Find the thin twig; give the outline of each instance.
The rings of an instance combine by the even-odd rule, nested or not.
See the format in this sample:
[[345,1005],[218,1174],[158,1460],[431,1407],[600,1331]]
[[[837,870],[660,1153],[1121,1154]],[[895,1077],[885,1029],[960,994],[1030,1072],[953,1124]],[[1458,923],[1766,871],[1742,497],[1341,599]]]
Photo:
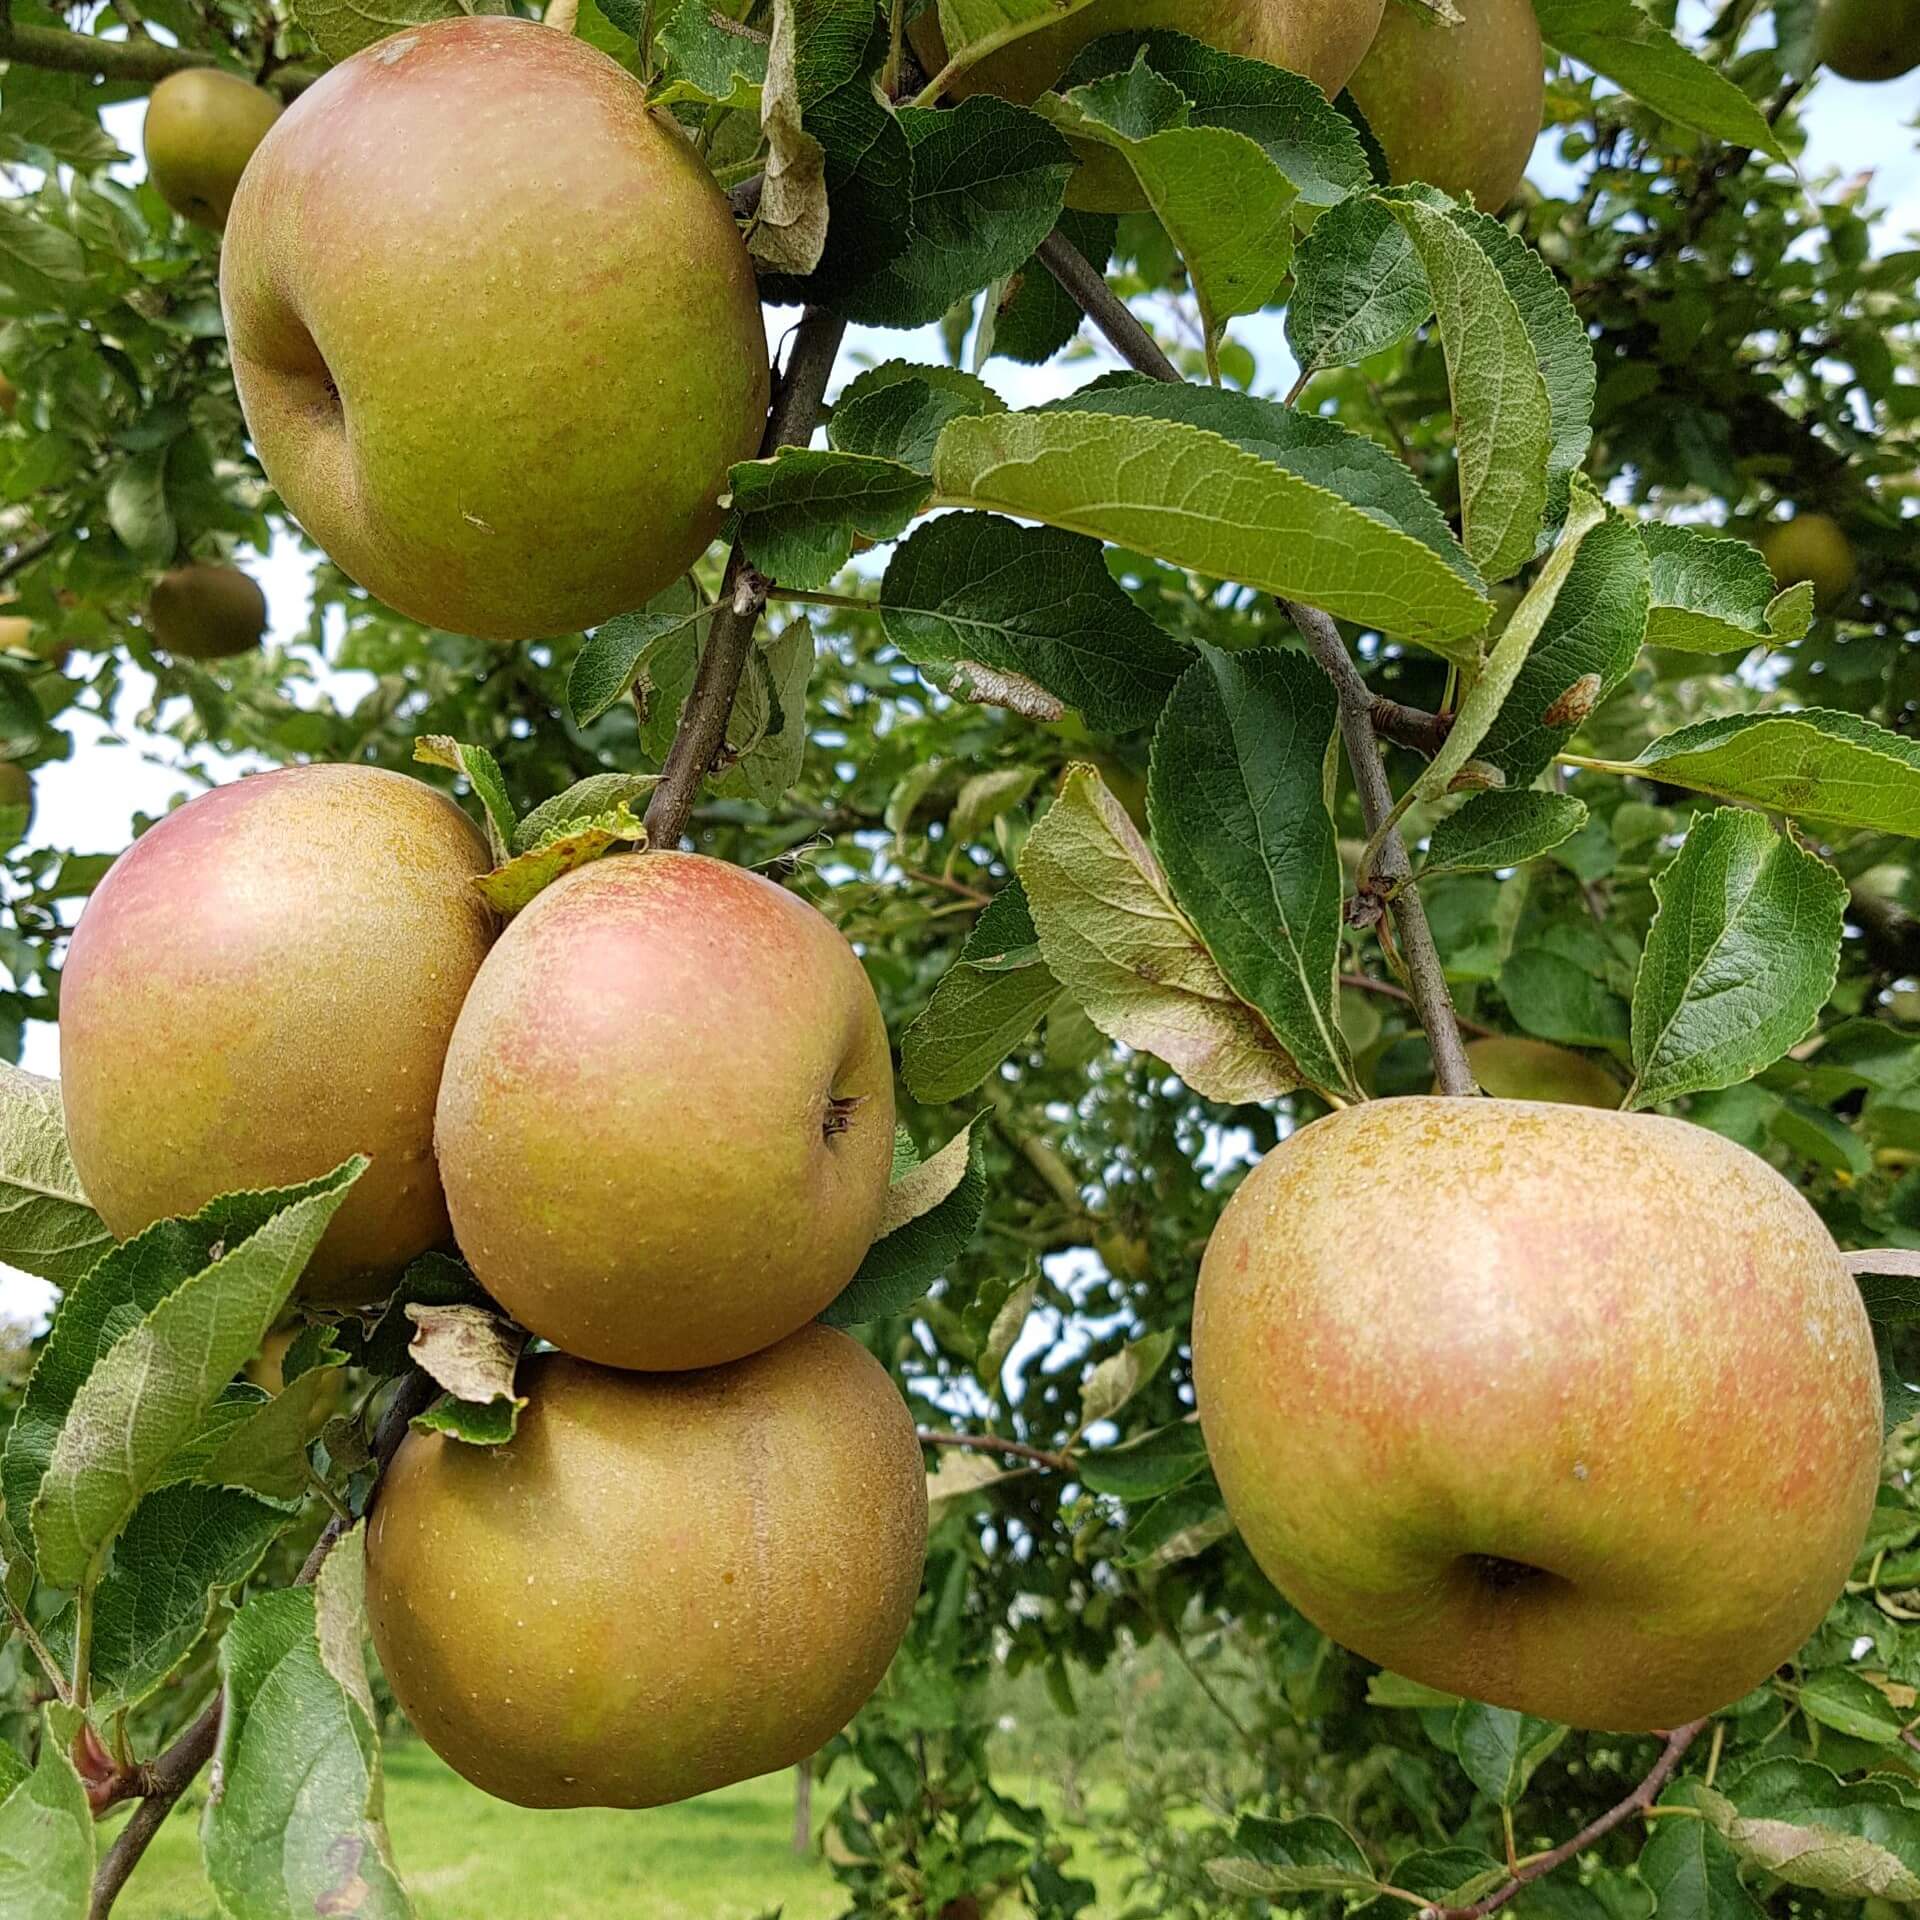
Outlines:
[[[676,846],[685,832],[696,796],[724,746],[728,721],[771,584],[754,569],[737,542],[727,564],[717,612],[713,617],[692,688],[645,816],[650,845],[659,848]],[[761,457],[769,457],[783,446],[803,446],[810,440],[847,323],[822,309],[809,308],[798,324],[787,364],[775,393],[761,444]]]
[[[1458,1018],[1417,889],[1411,883],[1411,864],[1398,833],[1386,834],[1375,870],[1390,897],[1394,924],[1405,955],[1413,1003],[1432,1050],[1438,1089],[1446,1095],[1473,1095],[1477,1090],[1461,1039]],[[1282,606],[1308,643],[1309,651],[1333,681],[1338,699],[1342,732],[1369,834],[1377,833],[1393,808],[1393,796],[1378,754],[1373,695],[1352,660],[1331,617],[1318,610],[1282,600]],[[1039,248],[1038,257],[1120,354],[1139,370],[1164,381],[1178,382],[1178,372],[1090,262],[1057,229]]]
[[[170,46],[151,40],[109,40],[93,35],[9,22],[0,16],[0,60],[48,70],[151,85],[173,73],[219,65],[209,50]],[[290,99],[319,77],[308,69],[288,68],[275,72],[266,84],[273,91]]]
[[[1339,984],[1357,991],[1390,999],[1409,1006],[1414,1004],[1412,995],[1397,983],[1383,980],[1363,973],[1342,973],[1339,977]],[[1498,1030],[1456,1013],[1456,1021],[1463,1032],[1481,1038],[1495,1037]]]
[[[218,1691],[199,1717],[154,1762],[135,1770],[140,1801],[96,1870],[88,1912],[89,1920],[104,1920],[157,1831],[216,1749],[224,1699]],[[414,1371],[403,1380],[376,1427],[371,1449],[377,1481],[404,1439],[412,1420],[438,1397],[440,1389],[425,1373]],[[336,1515],[329,1520],[295,1579],[296,1587],[314,1582],[329,1553],[352,1523],[346,1515]]]
[[1037,248],[1037,257],[1124,360],[1136,370],[1165,382],[1180,383],[1180,373],[1123,301],[1109,287],[1103,275],[1056,229]]
[[1070,1456],[1040,1449],[1024,1443],[989,1434],[956,1433],[922,1429],[916,1433],[922,1446],[1002,1455],[1019,1459],[1050,1470],[1063,1473],[1073,1471]]
[[[1392,829],[1384,833],[1373,872],[1387,899],[1406,966],[1410,998],[1431,1046],[1437,1090],[1451,1097],[1472,1096],[1477,1088],[1460,1033],[1459,1021],[1401,835]],[[1281,605],[1334,685],[1345,746],[1368,834],[1378,834],[1393,811],[1393,796],[1380,755],[1374,723],[1374,696],[1353,661],[1332,619],[1322,611],[1284,600]]]
[[1417,752],[1430,759],[1436,756],[1453,730],[1456,717],[1451,713],[1435,713],[1403,704],[1376,694],[1372,701],[1372,723],[1376,734]]
[[36,561],[52,548],[60,536],[59,530],[51,530],[38,535],[20,544],[0,562],[0,582],[6,581]]
[[984,909],[991,904],[993,896],[953,878],[909,867],[903,867],[902,872],[906,878],[919,884],[949,892],[965,902]]
[[1422,1909],[1418,1920],[1482,1920],[1506,1906],[1530,1884],[1546,1876],[1637,1815],[1647,1813],[1708,1721],[1701,1719],[1668,1733],[1661,1757],[1631,1793],[1560,1846],[1522,1862],[1511,1879],[1482,1900],[1463,1906],[1430,1905]]

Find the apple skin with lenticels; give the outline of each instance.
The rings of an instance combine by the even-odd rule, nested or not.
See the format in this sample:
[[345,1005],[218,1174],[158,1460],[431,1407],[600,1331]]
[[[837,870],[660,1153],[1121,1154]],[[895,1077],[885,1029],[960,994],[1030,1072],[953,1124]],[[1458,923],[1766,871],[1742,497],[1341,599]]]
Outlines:
[[1734,1702],[1794,1655],[1842,1590],[1874,1507],[1881,1451],[1881,1393],[1873,1342],[1859,1291],[1825,1226],[1797,1190],[1760,1159],[1718,1135],[1674,1119],[1532,1103],[1414,1097],[1348,1108],[1282,1141],[1231,1199],[1204,1255],[1193,1331],[1197,1407],[1226,1504],[1254,1558],[1291,1602],[1337,1642],[1418,1682],[1551,1720],[1622,1733],[1676,1727]]

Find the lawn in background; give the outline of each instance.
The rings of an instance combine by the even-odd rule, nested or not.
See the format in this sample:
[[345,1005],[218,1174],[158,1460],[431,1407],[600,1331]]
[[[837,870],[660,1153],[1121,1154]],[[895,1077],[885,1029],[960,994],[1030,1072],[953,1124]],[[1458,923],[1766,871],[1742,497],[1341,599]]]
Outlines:
[[[386,1754],[387,1813],[397,1861],[421,1920],[756,1920],[781,1908],[783,1920],[833,1920],[846,1911],[846,1897],[818,1853],[802,1859],[791,1851],[792,1774],[770,1775],[675,1806],[637,1813],[593,1809],[538,1813],[492,1799],[462,1782],[416,1739],[390,1745]],[[115,1907],[116,1920],[219,1920],[218,1908],[201,1872],[197,1834],[200,1795],[161,1831]],[[1103,1892],[1095,1913],[1115,1913],[1118,1869],[1081,1834],[1073,1869],[1093,1879]],[[838,1797],[832,1782],[816,1790],[816,1809],[824,1815]],[[1017,1907],[1007,1905],[995,1917],[1016,1920]]]

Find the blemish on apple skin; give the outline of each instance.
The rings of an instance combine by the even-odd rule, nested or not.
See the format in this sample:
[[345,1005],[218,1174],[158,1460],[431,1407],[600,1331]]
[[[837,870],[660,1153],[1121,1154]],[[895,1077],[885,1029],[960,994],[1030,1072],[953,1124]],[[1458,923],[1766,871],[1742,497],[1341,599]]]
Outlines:
[[490,534],[495,530],[485,520],[469,511],[463,511],[462,517],[470,524]]
[[408,36],[391,41],[374,53],[373,57],[377,63],[390,67],[396,64],[418,44],[418,36]]

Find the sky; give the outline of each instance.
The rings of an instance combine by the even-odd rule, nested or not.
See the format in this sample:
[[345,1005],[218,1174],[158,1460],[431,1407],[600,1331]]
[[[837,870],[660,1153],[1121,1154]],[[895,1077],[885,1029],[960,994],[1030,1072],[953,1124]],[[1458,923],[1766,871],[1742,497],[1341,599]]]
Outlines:
[[[85,713],[66,716],[76,748],[70,759],[35,770],[36,816],[31,837],[38,844],[84,851],[114,850],[126,845],[135,812],[155,815],[202,788],[202,780],[178,771],[170,744],[134,733],[131,719],[147,704],[152,682],[129,665],[112,725]],[[1865,87],[1823,75],[1802,113],[1809,140],[1805,166],[1808,175],[1872,173],[1871,204],[1884,210],[1876,241],[1886,251],[1920,240],[1920,72],[1892,84]],[[310,558],[283,535],[265,557],[242,557],[267,593],[272,637],[291,640],[305,628],[309,610]],[[1028,368],[994,359],[984,372],[992,385],[1014,406],[1034,405],[1079,387],[1101,366],[1104,356]],[[856,327],[850,334],[840,367],[843,380],[860,366],[897,358],[939,363],[946,355],[935,328],[902,333]],[[1260,368],[1259,391],[1284,394],[1296,372],[1276,316],[1260,315],[1236,324],[1230,332],[1253,350]],[[0,1265],[0,1318],[41,1321],[55,1296],[46,1284]],[[39,1074],[57,1074],[57,1034],[49,1024],[31,1023],[22,1064]],[[128,152],[138,156],[144,103],[129,102],[105,113],[108,129]],[[1548,191],[1564,190],[1574,177],[1545,138],[1529,172]],[[334,675],[322,688],[346,702],[369,690],[363,675]],[[1682,0],[1681,29],[1696,31],[1709,15],[1704,0]],[[798,316],[794,309],[768,311],[769,339],[777,341]],[[236,777],[251,763],[199,756],[209,771]],[[142,170],[137,159],[118,171],[136,179]]]

